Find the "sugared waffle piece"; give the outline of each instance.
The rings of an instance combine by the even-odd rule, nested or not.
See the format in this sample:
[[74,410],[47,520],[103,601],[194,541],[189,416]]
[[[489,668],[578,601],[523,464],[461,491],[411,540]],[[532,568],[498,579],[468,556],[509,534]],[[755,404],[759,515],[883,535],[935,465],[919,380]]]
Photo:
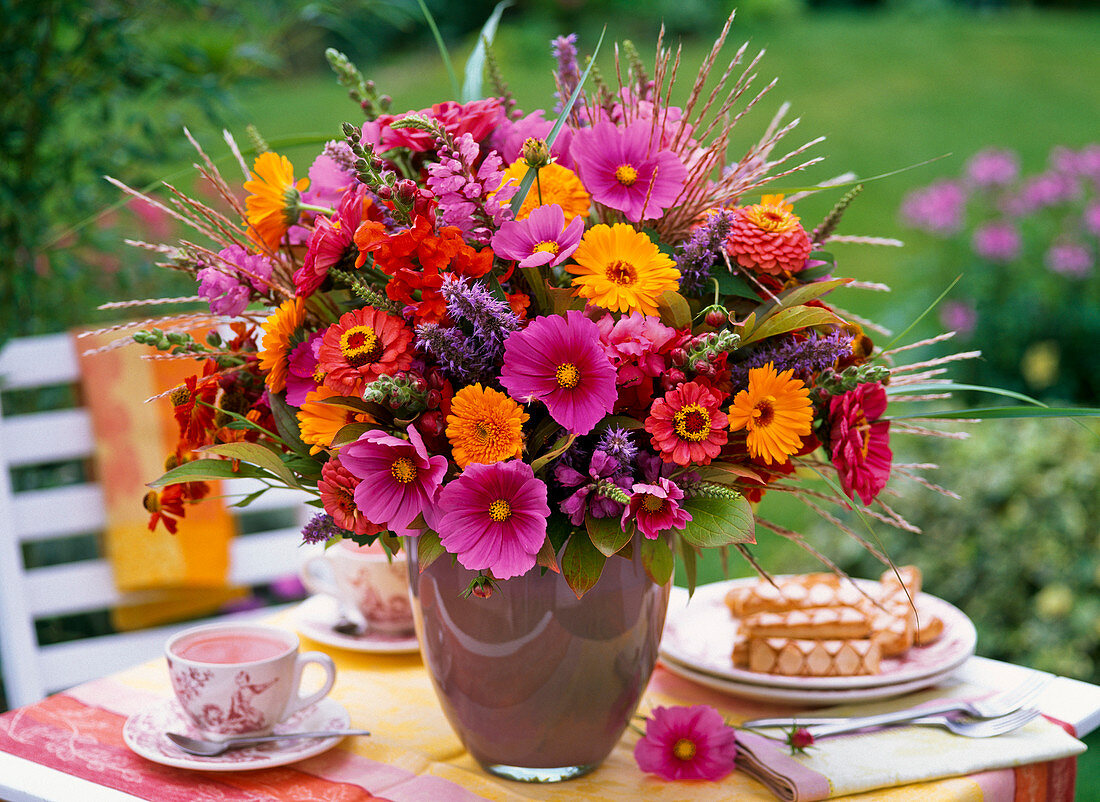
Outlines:
[[776,638],[755,638],[749,640],[749,670],[753,671],[790,676],[812,676],[817,677],[870,675],[879,673],[881,649],[876,641],[864,639],[836,640],[815,640]]
[[871,634],[871,622],[866,614],[859,609],[841,606],[800,609],[779,613],[763,612],[746,617],[740,624],[748,638],[763,638],[776,637],[796,639],[830,640],[868,638]]
[[734,616],[741,618],[763,612],[785,612],[790,610],[822,607],[856,606],[864,595],[850,583],[833,574],[827,573],[814,573],[776,580],[776,585],[762,579],[756,583],[731,589],[726,597],[726,602]]

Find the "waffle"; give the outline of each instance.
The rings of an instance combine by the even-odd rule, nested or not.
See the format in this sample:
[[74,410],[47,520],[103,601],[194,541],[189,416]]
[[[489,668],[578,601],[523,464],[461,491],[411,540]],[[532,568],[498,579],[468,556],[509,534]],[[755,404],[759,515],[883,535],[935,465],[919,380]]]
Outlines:
[[790,676],[806,676],[821,677],[870,675],[879,673],[881,649],[877,641],[864,639],[827,640],[792,639],[787,638],[754,638],[749,640],[748,669],[752,671]]

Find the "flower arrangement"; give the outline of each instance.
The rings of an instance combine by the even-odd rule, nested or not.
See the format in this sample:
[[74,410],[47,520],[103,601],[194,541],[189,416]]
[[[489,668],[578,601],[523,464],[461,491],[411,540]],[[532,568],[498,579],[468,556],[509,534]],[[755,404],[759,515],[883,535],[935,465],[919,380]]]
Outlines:
[[[180,429],[180,444],[145,500],[153,525],[168,527],[208,492],[205,481],[238,475],[307,491],[319,510],[302,533],[307,542],[380,539],[393,552],[415,537],[421,565],[447,553],[478,574],[469,590],[490,595],[495,583],[538,569],[560,572],[579,597],[595,584],[607,559],[640,548],[647,572],[660,585],[668,581],[678,554],[692,583],[699,549],[732,546],[750,560],[757,525],[802,542],[798,535],[756,514],[755,506],[767,492],[790,493],[840,526],[827,507],[865,506],[874,519],[908,526],[880,497],[890,475],[912,476],[912,467],[893,464],[890,433],[924,430],[886,417],[887,402],[927,398],[907,391],[941,372],[940,359],[899,367],[895,357],[907,347],[878,349],[869,335],[883,331],[826,300],[836,289],[874,286],[839,277],[829,243],[883,241],[835,233],[853,188],[816,227],[807,228],[794,208],[806,192],[761,194],[762,187],[821,160],[802,156],[815,140],[781,154],[776,148],[798,121],[783,124],[783,109],[739,161],[725,163],[731,128],[765,92],[748,93],[756,63],[741,46],[709,95],[702,90],[730,29],[727,21],[683,107],[668,101],[679,58],[659,40],[652,72],[628,44],[615,54],[615,84],[578,67],[575,35],[555,39],[557,101],[553,111],[522,112],[488,57],[494,91],[486,98],[400,114],[344,57],[330,51],[330,61],[366,117],[326,144],[304,176],[260,140],[251,168],[227,136],[244,176],[244,198],[204,154],[200,170],[224,202],[224,212],[174,191],[170,203],[147,199],[191,226],[213,244],[141,245],[196,278],[201,313],[139,323],[129,339],[157,348],[161,358],[194,358],[202,369],[170,394]],[[185,327],[214,326],[202,342]]]
[[962,272],[958,288],[940,310],[944,327],[958,332],[962,342],[983,352],[983,360],[968,363],[960,376],[981,384],[994,384],[1050,398],[1087,403],[1100,399],[1100,359],[1093,345],[1100,334],[1100,272],[1100,145],[1092,144],[1075,151],[1061,146],[1051,150],[1046,168],[1032,175],[1022,175],[1019,156],[1012,150],[986,148],[969,159],[959,177],[942,179],[908,193],[900,207],[903,222],[940,240],[933,258],[945,284]]

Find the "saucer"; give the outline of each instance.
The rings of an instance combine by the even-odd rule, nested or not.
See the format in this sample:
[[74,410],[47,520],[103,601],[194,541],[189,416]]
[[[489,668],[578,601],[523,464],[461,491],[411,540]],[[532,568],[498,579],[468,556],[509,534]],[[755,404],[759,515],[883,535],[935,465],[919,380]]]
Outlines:
[[[206,757],[194,756],[183,751],[167,738],[166,733],[171,731],[194,737],[202,737],[174,697],[159,702],[149,708],[130,716],[125,723],[123,733],[125,744],[138,755],[162,765],[202,771],[239,771],[278,767],[323,753],[338,744],[343,737],[289,739],[284,741],[275,741],[230,750],[218,756]],[[296,713],[274,728],[274,734],[310,731],[349,729],[350,717],[344,706],[327,698]]]
[[370,653],[414,653],[419,651],[419,644],[415,633],[393,635],[368,629],[360,635],[350,635],[335,631],[334,627],[340,619],[339,603],[333,598],[325,595],[313,595],[302,602],[294,611],[294,623],[299,633],[320,643],[349,650]]

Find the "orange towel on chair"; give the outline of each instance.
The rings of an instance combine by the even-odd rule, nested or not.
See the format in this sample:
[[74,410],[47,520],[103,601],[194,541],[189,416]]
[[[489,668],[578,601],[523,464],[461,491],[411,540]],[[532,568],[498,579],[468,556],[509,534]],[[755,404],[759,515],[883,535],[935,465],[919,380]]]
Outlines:
[[200,364],[193,360],[143,360],[144,348],[128,346],[92,354],[84,353],[106,345],[118,336],[90,335],[75,340],[81,367],[83,401],[89,411],[96,443],[95,471],[103,491],[107,517],[104,550],[113,567],[116,586],[135,602],[112,611],[113,622],[118,629],[134,629],[195,617],[215,611],[226,602],[244,595],[244,590],[227,587],[230,542],[235,531],[234,521],[216,497],[190,506],[175,535],[159,526],[155,532],[148,529],[149,514],[141,504],[149,483],[163,473],[165,458],[174,451],[179,434],[169,399],[146,400],[183,382]]

